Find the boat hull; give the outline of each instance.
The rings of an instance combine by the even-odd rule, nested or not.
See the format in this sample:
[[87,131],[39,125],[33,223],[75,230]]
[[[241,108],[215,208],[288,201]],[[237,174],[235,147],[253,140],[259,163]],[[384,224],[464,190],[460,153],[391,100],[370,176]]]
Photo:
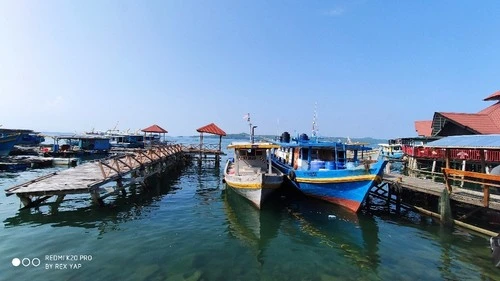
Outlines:
[[[280,187],[283,181],[283,176],[269,176],[263,175],[259,177],[255,177],[252,179],[241,179],[241,177],[233,176],[229,176],[225,175],[225,180],[228,186],[233,189],[236,193],[247,199],[260,209],[262,204],[274,191]],[[259,178],[264,178],[264,180],[259,180]]]
[[388,161],[380,160],[372,165],[368,170],[361,168],[324,171],[308,171],[294,170],[282,163],[273,161],[273,164],[279,169],[288,174],[288,179],[292,185],[306,195],[313,197],[342,206],[354,212],[357,212],[372,187],[381,181],[383,173],[383,169]]
[[231,167],[232,161],[227,161],[224,176],[224,180],[228,186],[234,190],[238,194],[247,199],[260,209],[263,202],[277,189],[281,186],[284,180],[284,176],[280,172],[277,174],[271,174],[258,172],[244,173],[237,175]]
[[10,152],[13,148],[15,144],[16,144],[18,140],[20,135],[18,134],[16,135],[12,135],[1,137],[0,138],[0,156],[8,156]]
[[354,212],[358,211],[361,205],[376,180],[380,181],[380,177],[374,176],[371,179],[352,182],[328,183],[320,183],[322,184],[303,182],[298,181],[297,184],[298,189],[308,196],[314,197],[323,200],[342,206]]

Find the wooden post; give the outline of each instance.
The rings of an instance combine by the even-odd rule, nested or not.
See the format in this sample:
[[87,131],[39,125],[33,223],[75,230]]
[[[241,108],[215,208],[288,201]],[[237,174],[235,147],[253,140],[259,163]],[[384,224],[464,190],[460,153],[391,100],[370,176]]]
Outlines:
[[447,147],[445,150],[445,162],[446,164],[445,166],[448,170],[450,167],[450,151]]
[[94,190],[91,194],[92,200],[93,198],[94,203],[101,207],[105,206],[104,205],[104,201],[100,198],[98,190]]
[[443,170],[443,174],[445,182],[446,188],[447,188],[449,193],[451,194],[452,190],[452,188],[449,182],[449,180],[447,170],[448,168],[444,169]]
[[436,160],[433,160],[432,166],[432,170],[431,170],[433,174],[435,173],[436,165]]
[[385,169],[385,173],[389,174],[391,171],[391,162],[388,162],[386,165]]
[[24,207],[30,206],[32,202],[30,197],[25,195],[19,194],[17,194]]
[[61,203],[64,199],[65,195],[63,194],[59,195],[58,194],[56,201],[56,203]]
[[272,168],[271,153],[271,149],[268,149],[267,152],[268,160],[267,158],[268,162],[268,173],[271,174],[272,172]]
[[[489,199],[490,195],[489,191],[489,187],[484,184],[482,185],[483,193],[483,206],[488,207],[489,205]],[[486,168],[485,151],[486,150],[482,149],[480,151],[481,170],[482,174],[486,172]],[[482,181],[484,182],[484,178]]]
[[[465,171],[466,167],[466,160],[464,160],[463,159],[462,164],[461,170],[464,171]],[[461,187],[463,187],[464,183],[463,178],[464,180],[464,176],[461,176],[462,180],[461,183]]]

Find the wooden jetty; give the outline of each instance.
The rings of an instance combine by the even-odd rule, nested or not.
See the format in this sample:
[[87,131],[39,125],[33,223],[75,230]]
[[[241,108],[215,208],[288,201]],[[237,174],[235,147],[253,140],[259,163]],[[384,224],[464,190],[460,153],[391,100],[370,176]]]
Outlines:
[[[5,190],[7,196],[15,194],[20,198],[25,208],[33,207],[53,196],[57,196],[57,201],[62,201],[67,194],[73,194],[90,193],[95,203],[103,205],[103,199],[111,195],[121,192],[125,193],[123,181],[124,176],[130,174],[132,179],[140,182],[153,175],[164,171],[176,164],[184,159],[181,145],[154,146],[148,149],[140,149],[132,150],[126,153],[93,162],[88,162],[74,168],[67,169],[60,172],[52,173],[9,188]],[[105,194],[101,195],[102,191],[101,186],[114,181],[116,182],[116,187],[111,188],[111,190],[107,189]]]
[[198,163],[200,164],[204,161],[212,162],[216,164],[216,165],[220,164],[220,159],[221,155],[226,155],[221,149],[220,145],[210,144],[181,144],[183,152],[192,156],[197,159]]
[[[438,199],[443,195],[444,190],[448,191],[449,199],[454,202],[467,206],[473,210],[453,221],[457,224],[491,236],[496,236],[497,232],[479,228],[462,222],[478,211],[491,210],[496,212],[500,212],[500,195],[491,193],[489,189],[496,189],[500,188],[500,175],[493,175],[481,173],[444,168],[442,175],[443,182],[437,182],[431,179],[424,179],[392,173],[386,173],[384,174],[382,183],[372,189],[372,194],[376,197],[386,199],[388,204],[395,202],[397,213],[401,209],[402,195],[405,191],[429,195]],[[413,208],[425,214],[444,219],[438,214],[418,206],[410,206]]]

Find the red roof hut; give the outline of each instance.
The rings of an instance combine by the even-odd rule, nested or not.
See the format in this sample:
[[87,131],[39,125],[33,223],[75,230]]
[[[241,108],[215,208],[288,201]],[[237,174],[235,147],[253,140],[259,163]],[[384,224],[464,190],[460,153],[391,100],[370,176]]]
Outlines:
[[163,140],[165,140],[165,134],[169,132],[168,131],[159,126],[155,124],[153,125],[141,130],[141,131],[145,133],[145,140],[146,138],[146,134],[149,133],[151,137],[154,134],[163,134]]
[[216,125],[214,123],[210,123],[210,124],[204,126],[197,129],[198,130],[195,131],[200,132],[200,151],[202,150],[203,142],[203,133],[205,133],[217,135],[219,136],[219,153],[221,150],[221,142],[222,136],[226,136],[226,133]]

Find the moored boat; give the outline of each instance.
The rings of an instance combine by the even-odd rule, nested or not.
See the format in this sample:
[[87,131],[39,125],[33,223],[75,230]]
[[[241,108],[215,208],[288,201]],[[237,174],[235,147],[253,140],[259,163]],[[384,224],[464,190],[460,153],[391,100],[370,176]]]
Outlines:
[[290,141],[290,135],[285,131],[279,142],[275,142],[280,148],[275,150],[272,157],[272,165],[284,173],[293,186],[307,195],[340,205],[352,211],[357,212],[372,186],[381,180],[384,168],[387,163],[387,159],[372,160],[369,156],[365,157],[364,152],[372,149],[360,144],[350,144],[328,141],[319,141],[317,137],[310,139],[305,133]]
[[277,169],[272,167],[271,162],[271,150],[279,147],[278,145],[267,142],[254,143],[252,142],[239,142],[232,143],[227,147],[234,150],[234,157],[227,161],[224,171],[224,179],[228,186],[234,190],[235,192],[251,201],[259,210],[262,204],[269,195],[282,185],[284,174]]
[[402,147],[402,145],[397,143],[394,143],[390,144],[379,144],[379,157],[385,157],[391,159],[402,159],[404,155]]
[[20,137],[20,134],[13,134],[11,135],[1,135],[0,138],[0,156],[8,156],[10,152],[18,141]]

